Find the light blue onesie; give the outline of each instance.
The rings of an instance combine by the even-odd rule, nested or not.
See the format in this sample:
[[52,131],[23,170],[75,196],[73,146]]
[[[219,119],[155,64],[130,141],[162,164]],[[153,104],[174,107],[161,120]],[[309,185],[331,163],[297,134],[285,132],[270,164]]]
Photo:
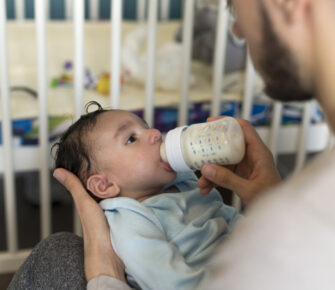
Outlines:
[[195,289],[204,281],[207,275],[206,266],[214,250],[223,237],[231,231],[232,227],[238,216],[234,208],[225,205],[218,191],[214,189],[207,195],[201,195],[197,183],[197,177],[192,173],[184,173],[178,175],[175,181],[168,186],[174,185],[181,191],[177,193],[165,193],[154,196],[140,202],[130,198],[121,197],[103,200],[100,204],[105,212],[111,231],[111,238],[112,244],[117,254],[125,264],[128,282],[132,287],[146,289]]

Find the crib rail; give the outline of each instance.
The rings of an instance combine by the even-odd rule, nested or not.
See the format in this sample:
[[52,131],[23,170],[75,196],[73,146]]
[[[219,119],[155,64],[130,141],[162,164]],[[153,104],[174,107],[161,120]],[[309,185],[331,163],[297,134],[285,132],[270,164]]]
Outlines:
[[46,41],[45,25],[46,27],[46,18],[45,14],[46,8],[44,0],[36,0],[35,10],[36,20],[37,44],[38,66],[38,78],[39,112],[39,148],[41,156],[40,171],[40,183],[41,193],[40,197],[41,207],[41,236],[44,238],[51,234],[51,214],[50,191],[49,168],[49,151],[48,111],[47,99],[48,101],[47,91],[48,84],[47,75]]
[[[18,235],[15,193],[14,171],[39,169],[41,194],[40,200],[41,208],[41,239],[51,234],[50,185],[49,174],[50,162],[49,158],[50,146],[48,139],[47,90],[48,81],[46,77],[47,65],[45,31],[46,21],[49,10],[49,1],[41,0],[35,0],[35,17],[37,37],[38,73],[39,121],[40,125],[39,138],[39,145],[36,149],[31,147],[17,149],[13,147],[11,134],[12,130],[10,107],[7,40],[6,29],[6,1],[0,1],[0,44],[1,81],[2,123],[3,144],[0,148],[0,155],[3,161],[0,165],[0,172],[4,172],[5,184],[5,210],[7,245],[7,252],[0,252],[0,273],[16,270],[31,250],[19,250],[17,239]],[[311,109],[311,103],[304,104],[304,115],[302,124],[281,128],[281,118],[282,104],[275,103],[273,120],[270,129],[263,127],[257,129],[263,139],[270,148],[274,155],[284,152],[298,152],[296,170],[300,170],[304,164],[307,151],[319,151],[325,148],[328,143],[329,132],[327,126],[323,123],[310,127]],[[148,34],[147,53],[149,62],[146,79],[146,93],[145,118],[149,125],[153,125],[153,121],[155,90],[155,73],[156,29],[157,20],[160,14],[161,19],[168,19],[170,2],[166,0],[150,0],[147,7],[145,0],[137,0],[137,18],[148,23]],[[85,93],[83,84],[84,68],[84,42],[85,0],[66,0],[66,18],[74,22],[75,56],[75,117],[79,118],[83,111],[83,97]],[[190,82],[190,69],[192,53],[192,44],[194,9],[195,0],[184,0],[183,33],[183,72],[181,82],[179,114],[178,124],[182,125],[187,123],[188,113]],[[222,78],[226,52],[229,17],[225,0],[219,0],[219,11],[217,36],[215,48],[211,110],[211,115],[218,115],[220,111],[220,105],[222,93]],[[113,72],[110,91],[110,105],[114,108],[120,108],[120,68],[122,13],[123,0],[113,0],[111,6],[111,59],[110,68]],[[254,86],[257,75],[248,56],[246,67],[246,78],[241,118],[250,119],[252,105],[254,93]],[[18,21],[24,20],[24,0],[15,0],[15,14]],[[90,0],[90,16],[92,20],[99,19],[99,0]],[[81,234],[81,229],[79,218],[76,214],[74,220],[76,234]],[[241,205],[236,197],[234,203],[237,208]],[[23,159],[28,160],[23,164],[19,161]]]
[[[51,18],[51,12],[50,8],[52,1],[53,1],[53,5],[58,5],[59,9],[56,10],[61,10],[63,7],[63,13],[59,13],[63,16],[57,16],[57,20],[62,17],[68,20],[72,20],[74,15],[73,13],[74,11],[75,0],[64,0],[64,4],[60,1],[57,2],[53,0],[47,0],[44,5],[46,18]],[[84,0],[82,4],[87,5],[88,11],[88,19],[94,21],[101,19],[100,10],[105,9],[108,3],[98,0]],[[25,3],[25,0],[13,0],[14,11],[13,12],[15,21],[23,21],[29,17],[27,7],[28,9],[28,5],[34,5],[34,2]],[[158,6],[157,15],[160,20],[164,21],[169,19],[170,15],[170,5],[171,1],[179,2],[179,0],[159,0],[155,3],[159,5]],[[136,12],[134,16],[137,20],[143,21],[149,16],[147,12],[147,5],[151,5],[151,1],[141,0],[136,0]],[[134,1],[126,1],[128,0],[120,2],[123,7],[130,4],[134,4]]]
[[8,61],[7,35],[6,26],[5,4],[2,0],[2,7],[0,7],[0,38],[2,45],[0,45],[1,75],[1,94],[3,121],[2,119],[3,147],[5,152],[3,160],[5,169],[4,173],[5,185],[5,211],[7,235],[8,254],[9,253],[13,255],[18,251],[17,239],[17,230],[15,190],[14,176],[13,159],[13,150],[11,134],[12,130],[9,96],[9,86]]
[[[74,84],[75,98],[75,118],[79,119],[83,112],[83,107],[84,85],[83,87],[84,79],[84,2],[80,0],[74,0],[74,27],[75,49],[74,53],[75,57],[75,80]],[[77,213],[74,206],[74,232],[79,235],[82,233],[79,215]]]

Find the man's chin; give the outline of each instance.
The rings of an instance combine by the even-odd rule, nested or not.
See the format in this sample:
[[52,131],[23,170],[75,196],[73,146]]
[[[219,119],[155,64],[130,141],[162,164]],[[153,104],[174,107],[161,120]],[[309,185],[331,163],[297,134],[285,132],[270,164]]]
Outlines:
[[260,54],[259,61],[259,70],[266,84],[265,91],[266,94],[273,99],[284,102],[297,101],[307,101],[312,99],[313,95],[313,87],[311,83],[303,84],[298,72],[299,72],[299,66],[297,62],[297,58],[293,56],[290,50],[282,43],[280,38],[276,34],[271,20],[263,3],[261,5],[263,24],[263,46],[260,48],[262,53]]
[[265,89],[265,93],[272,99],[277,101],[286,102],[291,102],[296,101],[300,102],[312,100],[314,96],[310,93],[303,90],[301,90],[294,88],[290,88],[280,87],[276,86],[266,85]]

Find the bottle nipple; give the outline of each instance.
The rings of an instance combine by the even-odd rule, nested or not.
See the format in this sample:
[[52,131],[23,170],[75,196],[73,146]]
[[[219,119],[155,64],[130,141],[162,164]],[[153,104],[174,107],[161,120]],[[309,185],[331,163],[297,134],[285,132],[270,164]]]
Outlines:
[[166,152],[165,142],[162,142],[160,148],[160,155],[162,159],[164,162],[168,162],[168,160]]

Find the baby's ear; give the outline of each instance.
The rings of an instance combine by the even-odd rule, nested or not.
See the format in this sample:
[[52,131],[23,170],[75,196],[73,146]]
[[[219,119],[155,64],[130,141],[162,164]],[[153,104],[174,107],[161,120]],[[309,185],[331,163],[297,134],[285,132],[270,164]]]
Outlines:
[[114,182],[110,182],[107,177],[103,174],[94,174],[88,178],[86,185],[89,190],[96,196],[102,199],[104,199],[118,196],[120,193],[120,189],[118,185]]

